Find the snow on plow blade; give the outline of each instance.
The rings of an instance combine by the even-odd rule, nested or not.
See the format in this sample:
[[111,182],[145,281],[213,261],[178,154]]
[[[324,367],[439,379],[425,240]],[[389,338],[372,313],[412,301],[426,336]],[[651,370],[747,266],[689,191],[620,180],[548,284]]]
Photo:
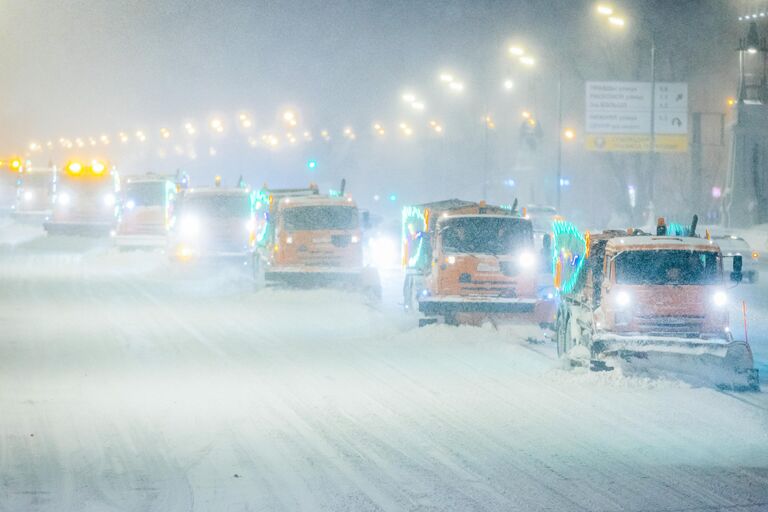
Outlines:
[[729,341],[722,339],[709,340],[669,337],[649,337],[608,336],[594,340],[593,351],[605,356],[616,356],[629,365],[630,371],[638,371],[668,373],[685,377],[697,384],[715,385],[719,388],[743,391],[759,391],[758,370],[754,369],[753,358],[748,344],[742,341]]
[[480,299],[465,297],[445,297],[435,298],[428,297],[418,299],[419,311],[426,315],[444,315],[458,313],[516,314],[528,314],[533,315],[536,309],[537,299],[517,299],[513,298],[505,299],[496,298],[492,299]]

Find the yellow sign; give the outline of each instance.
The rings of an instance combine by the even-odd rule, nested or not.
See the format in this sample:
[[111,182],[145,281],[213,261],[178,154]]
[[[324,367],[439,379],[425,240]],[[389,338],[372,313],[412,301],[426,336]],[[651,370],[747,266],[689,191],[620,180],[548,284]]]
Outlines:
[[[650,148],[650,135],[610,134],[588,134],[585,139],[585,146],[587,150],[599,152],[649,152]],[[655,140],[655,151],[661,153],[684,153],[688,151],[688,139],[686,134],[666,134],[664,135],[656,135]]]

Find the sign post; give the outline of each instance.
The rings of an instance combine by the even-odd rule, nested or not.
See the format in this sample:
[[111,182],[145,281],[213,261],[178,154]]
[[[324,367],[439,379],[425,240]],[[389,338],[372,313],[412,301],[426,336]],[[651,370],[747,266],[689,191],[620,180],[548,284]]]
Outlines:
[[688,151],[688,95],[686,83],[656,82],[654,87],[648,82],[586,82],[586,149],[599,152],[639,152],[682,153]]

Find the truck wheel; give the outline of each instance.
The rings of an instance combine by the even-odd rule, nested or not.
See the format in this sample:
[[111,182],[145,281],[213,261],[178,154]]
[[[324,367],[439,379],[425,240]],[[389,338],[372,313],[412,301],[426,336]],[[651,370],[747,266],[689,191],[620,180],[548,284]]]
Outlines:
[[563,319],[565,315],[559,312],[558,314],[555,327],[556,337],[557,351],[558,357],[562,359],[566,354],[567,352],[565,344],[565,337],[566,323]]
[[408,311],[414,309],[416,305],[416,301],[413,276],[406,276],[404,281],[403,290],[403,308]]

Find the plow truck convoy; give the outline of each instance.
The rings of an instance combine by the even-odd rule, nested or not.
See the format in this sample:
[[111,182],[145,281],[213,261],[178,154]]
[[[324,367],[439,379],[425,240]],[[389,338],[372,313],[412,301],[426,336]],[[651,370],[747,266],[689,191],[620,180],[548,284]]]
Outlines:
[[364,266],[361,222],[359,210],[352,198],[344,195],[344,180],[337,195],[321,195],[317,186],[313,185],[306,189],[263,189],[257,194],[256,205],[260,221],[257,238],[260,252],[261,269],[267,284],[307,287],[320,286],[337,286],[363,292],[376,298],[381,296],[381,287],[378,273],[375,268]]
[[[635,230],[581,233],[571,224],[559,221],[554,224],[554,282],[561,298],[556,317],[556,334],[558,353],[570,366],[587,366],[596,371],[611,370],[617,365],[632,370],[672,373],[730,389],[758,389],[759,383],[748,342],[735,340],[729,324],[727,283],[723,275],[723,258],[718,245],[708,238],[696,237],[696,216],[690,227],[666,223],[660,218],[656,236]],[[730,281],[741,282],[741,256],[734,259]]]
[[551,301],[540,297],[537,280],[542,264],[540,253],[534,246],[532,225],[530,220],[517,213],[516,204],[509,208],[455,199],[407,207],[403,211],[403,264],[406,270],[404,286],[404,302],[406,309],[417,310],[424,315],[419,321],[420,326],[442,321],[453,325],[465,323],[476,324],[486,320],[494,321],[507,320],[538,324],[550,323],[552,310]]
[[65,165],[62,172],[57,173],[54,183],[52,211],[50,217],[44,224],[46,231],[51,234],[108,235],[114,231],[119,213],[118,197],[120,188],[119,178],[116,170],[107,163],[97,160],[87,162],[71,161]]

